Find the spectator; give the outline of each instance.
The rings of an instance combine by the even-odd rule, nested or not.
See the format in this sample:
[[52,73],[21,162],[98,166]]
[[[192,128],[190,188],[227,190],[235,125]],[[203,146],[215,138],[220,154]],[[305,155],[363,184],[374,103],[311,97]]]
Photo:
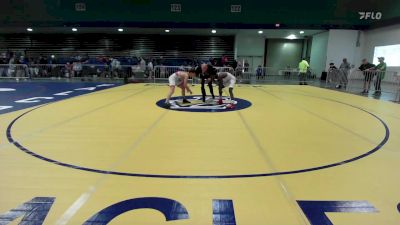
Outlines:
[[146,62],[143,57],[142,59],[141,57],[140,64],[140,70],[144,72],[146,69]]
[[346,86],[348,82],[348,77],[351,67],[350,63],[348,63],[347,58],[344,58],[339,68],[342,74],[343,74],[342,79],[343,85]]
[[264,78],[263,69],[261,66],[262,65],[259,65],[256,70],[256,73],[257,79]]
[[376,75],[377,75],[375,86],[375,94],[381,94],[381,83],[382,79],[384,79],[387,66],[385,62],[384,63],[385,58],[383,57],[378,57],[379,64],[375,67],[376,71],[377,71]]
[[119,75],[119,71],[121,67],[120,65],[120,61],[115,58],[112,58],[111,60],[111,64],[112,78],[120,76]]
[[21,64],[17,70],[17,77],[23,77],[27,76],[31,77],[29,73],[28,64],[29,62],[27,58],[23,56],[20,56],[19,63]]
[[337,67],[333,64],[335,63],[331,63],[329,64],[330,68],[329,66],[329,71],[331,71],[337,69]]
[[15,70],[15,66],[16,68],[15,63],[16,65],[15,58],[13,52],[10,52],[9,57],[10,55],[10,58],[8,62],[9,65],[7,73],[7,76],[11,77],[14,74]]
[[152,60],[150,60],[147,66],[148,73],[148,77],[151,78],[153,77],[154,66],[152,62]]
[[235,72],[236,74],[235,75],[238,79],[240,84],[242,82],[243,68],[243,67],[240,61],[235,61],[237,62]]
[[371,82],[373,78],[374,74],[371,70],[371,68],[372,70],[375,66],[376,65],[369,63],[367,59],[363,59],[362,62],[362,63],[359,68],[360,71],[363,71],[364,79],[363,93],[362,91],[363,95],[364,94],[369,92]]
[[228,64],[228,57],[225,55],[223,55],[221,59],[221,66],[227,66]]
[[306,80],[306,76],[308,71],[309,65],[306,59],[304,57],[301,62],[300,62],[298,67],[299,71],[299,81],[300,79],[299,85],[307,85]]
[[235,69],[235,71],[238,66],[238,61],[235,59],[232,64],[233,69]]
[[290,79],[291,72],[291,68],[288,64],[286,68],[284,71],[284,78],[286,79]]
[[347,77],[351,68],[350,63],[347,62],[347,58],[344,58],[339,68],[339,69],[343,71],[346,76]]
[[73,67],[74,77],[80,77],[82,74],[82,63],[79,61],[73,63]]
[[0,77],[2,77],[4,73],[6,66],[5,64],[7,64],[6,61],[5,55],[3,56],[1,56],[0,59]]
[[328,70],[328,81],[335,84],[335,87],[339,89],[340,87],[341,89],[342,85],[345,85],[344,80],[344,73],[333,64],[335,63],[330,63],[330,66]]
[[65,66],[65,77],[70,78],[68,77],[72,77],[73,70],[73,66],[72,62],[67,62]]
[[39,62],[39,64],[44,65],[48,63],[47,57],[46,57],[42,55],[40,55]]
[[247,60],[245,60],[244,65],[244,71],[247,72],[249,71],[249,68],[250,66]]

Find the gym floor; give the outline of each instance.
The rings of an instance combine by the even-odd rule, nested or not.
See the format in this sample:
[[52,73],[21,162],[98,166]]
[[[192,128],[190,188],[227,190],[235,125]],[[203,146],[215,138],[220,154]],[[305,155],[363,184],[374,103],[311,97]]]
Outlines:
[[[167,110],[157,106],[156,102],[165,98],[168,88],[162,85],[134,84],[109,86],[82,84],[70,89],[82,94],[66,93],[66,86],[50,91],[63,93],[71,98],[54,99],[44,98],[46,93],[37,93],[32,88],[30,97],[42,97],[28,100],[24,107],[16,107],[0,115],[0,224],[8,224],[6,217],[30,204],[47,204],[50,208],[42,216],[45,224],[164,224],[167,219],[169,224],[222,225],[228,224],[257,225],[358,225],[400,225],[398,206],[400,199],[400,180],[396,172],[400,170],[400,105],[393,103],[311,86],[285,85],[242,85],[233,89],[236,97],[249,101],[252,105],[246,109],[217,112],[197,112]],[[3,82],[0,87],[1,106],[14,96],[7,88],[18,90],[18,84]],[[33,219],[26,216],[13,221],[30,221],[34,224],[41,224],[38,218]],[[200,94],[200,86],[194,86],[194,94]],[[44,86],[55,86],[50,82]]]

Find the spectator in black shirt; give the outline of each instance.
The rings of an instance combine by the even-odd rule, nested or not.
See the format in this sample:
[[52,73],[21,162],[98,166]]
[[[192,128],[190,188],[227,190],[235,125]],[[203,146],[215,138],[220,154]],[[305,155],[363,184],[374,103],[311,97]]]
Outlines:
[[235,59],[232,64],[233,69],[236,70],[236,69],[238,65],[238,63],[236,59]]
[[373,69],[375,66],[374,64],[370,63],[369,63],[367,59],[363,59],[362,62],[362,63],[359,68],[360,71],[363,71],[364,79],[363,93],[362,91],[363,95],[364,94],[369,92],[371,82],[375,73],[374,73]]

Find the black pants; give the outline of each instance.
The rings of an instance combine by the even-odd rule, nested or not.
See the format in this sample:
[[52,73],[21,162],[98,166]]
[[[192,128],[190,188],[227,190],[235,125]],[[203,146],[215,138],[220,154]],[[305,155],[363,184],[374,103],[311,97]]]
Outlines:
[[299,80],[300,84],[305,84],[306,82],[306,78],[307,74],[305,73],[300,73],[299,76]]
[[382,77],[379,75],[377,75],[376,80],[375,87],[375,91],[376,91],[380,92],[381,90],[381,85]]
[[[208,79],[207,78],[203,78],[202,80],[201,78],[201,85],[202,99],[204,103],[205,101],[206,93],[205,88],[205,84]],[[212,82],[212,78],[208,83],[208,86],[211,94],[213,98],[215,98],[213,90]]]

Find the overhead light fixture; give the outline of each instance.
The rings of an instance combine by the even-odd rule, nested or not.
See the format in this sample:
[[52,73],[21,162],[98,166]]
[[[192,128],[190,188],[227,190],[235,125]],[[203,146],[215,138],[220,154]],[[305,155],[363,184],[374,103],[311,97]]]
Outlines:
[[296,39],[296,36],[293,34],[291,34],[285,38],[289,39],[293,40],[291,39]]
[[264,31],[260,30],[259,29],[258,34],[263,34],[263,32]]
[[28,32],[32,32],[34,30],[31,28],[27,28],[27,30]]
[[77,31],[77,28],[72,28],[72,31],[75,32]]
[[280,25],[281,24],[277,23],[276,22],[275,27],[280,27]]
[[54,59],[55,57],[55,55],[51,55],[51,58]]
[[165,32],[168,33],[171,31],[168,29],[166,29]]
[[301,31],[298,33],[303,34],[304,34],[304,31]]
[[118,30],[119,32],[123,32],[125,30],[122,28],[118,28]]
[[211,33],[215,34],[217,31],[213,29],[212,31],[211,29]]

